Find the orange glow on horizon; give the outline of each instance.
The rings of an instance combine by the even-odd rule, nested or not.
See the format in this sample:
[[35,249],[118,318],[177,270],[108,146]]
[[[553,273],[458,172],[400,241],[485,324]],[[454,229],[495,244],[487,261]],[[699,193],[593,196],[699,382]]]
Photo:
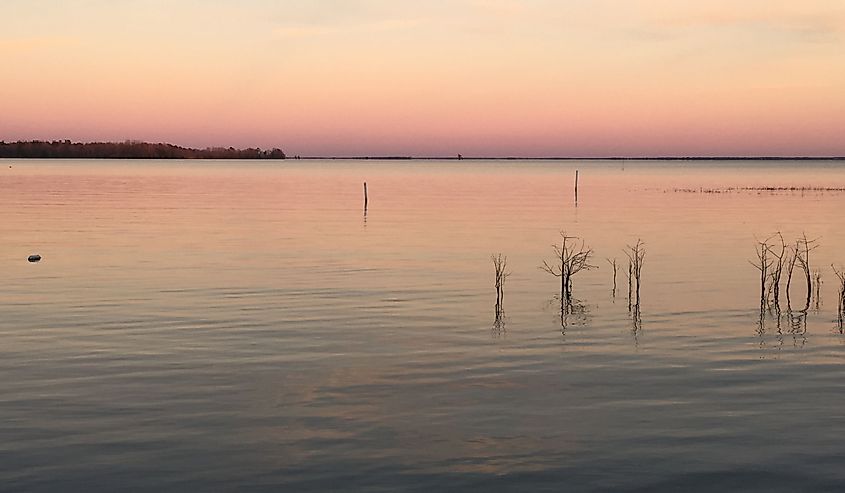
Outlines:
[[0,139],[149,140],[201,147],[217,145],[282,147],[291,155],[388,155],[580,156],[641,155],[845,155],[845,16],[845,7],[834,1],[814,0],[784,7],[753,0],[738,6],[724,0],[706,3],[638,0],[620,5],[610,1],[525,2],[468,0],[413,8],[391,2],[363,0],[339,9],[328,2],[291,2],[283,8],[223,1],[207,6],[139,7],[117,2],[97,12],[71,1],[49,12],[22,3],[11,7],[0,35],[0,50],[9,68],[0,89]]

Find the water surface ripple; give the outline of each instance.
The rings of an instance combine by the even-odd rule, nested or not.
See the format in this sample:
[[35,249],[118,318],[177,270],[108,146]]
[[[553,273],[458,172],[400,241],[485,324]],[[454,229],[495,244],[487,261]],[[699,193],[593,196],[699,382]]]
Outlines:
[[[245,162],[19,161],[0,167],[0,372],[0,483],[3,491],[442,491],[840,491],[845,483],[845,371],[845,338],[836,325],[836,282],[828,265],[845,263],[845,234],[841,222],[845,166],[836,162],[331,162],[327,161]],[[820,240],[811,262],[822,271],[821,301],[808,312],[760,313],[753,241],[778,231],[791,241],[803,233]],[[577,275],[573,291],[583,307],[562,322],[556,280],[538,269],[561,230],[584,238],[595,249],[597,269]],[[629,315],[622,271],[615,299],[606,257],[624,263],[623,247],[641,237],[646,244],[640,322]],[[503,323],[495,324],[492,252],[508,256]],[[571,181],[580,170],[579,201],[575,207]],[[369,183],[369,208],[363,212],[362,181]],[[795,280],[793,299],[804,300],[804,286]],[[40,263],[26,262],[33,252],[43,255]]]

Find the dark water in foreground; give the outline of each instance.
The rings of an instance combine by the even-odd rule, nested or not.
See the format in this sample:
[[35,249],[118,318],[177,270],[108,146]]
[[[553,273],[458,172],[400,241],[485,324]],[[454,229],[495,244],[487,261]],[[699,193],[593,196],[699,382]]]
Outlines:
[[[35,162],[3,162],[0,168],[0,460],[0,491],[329,491],[605,491],[832,491],[845,489],[845,339],[836,322],[836,286],[830,263],[845,263],[844,192],[725,190],[736,187],[845,187],[843,163],[427,162]],[[760,314],[753,241],[777,231],[791,241],[803,232],[820,242],[810,261],[822,274],[821,300],[806,312]],[[562,229],[588,240],[600,268],[577,275],[573,291],[583,309],[561,321],[556,280],[538,269]],[[640,237],[646,244],[640,324],[629,316],[622,272],[616,298],[611,295],[612,273],[605,258],[624,259],[622,248]],[[508,255],[503,324],[494,325],[493,268],[490,253]],[[370,197],[367,217],[362,214],[361,182],[368,181]],[[580,169],[579,205],[572,204],[574,168]],[[804,286],[795,282],[792,304],[803,305]],[[25,260],[32,252],[44,256],[36,265]]]

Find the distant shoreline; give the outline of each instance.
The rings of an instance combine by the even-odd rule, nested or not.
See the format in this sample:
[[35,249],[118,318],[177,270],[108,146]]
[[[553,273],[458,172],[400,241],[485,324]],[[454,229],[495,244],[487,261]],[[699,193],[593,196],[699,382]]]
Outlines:
[[444,160],[457,161],[466,160],[483,161],[820,161],[838,161],[845,160],[845,156],[835,156],[813,157],[804,156],[792,157],[762,156],[734,156],[718,157],[698,156],[680,157],[676,156],[660,157],[622,157],[618,156],[606,157],[471,157],[467,156],[459,158],[453,156],[445,157],[390,156],[356,157],[316,156],[305,156],[298,158],[289,157],[286,159],[317,160],[385,160],[408,161]]
[[280,149],[276,148],[265,150],[258,148],[237,149],[233,147],[211,147],[203,149],[188,148],[166,143],[153,143],[129,140],[122,142],[74,142],[67,140],[41,141],[36,140],[11,142],[0,141],[0,158],[15,159],[184,159],[227,159],[250,160],[276,160],[285,159],[285,153]]
[[450,156],[409,156],[397,155],[375,156],[288,156],[279,148],[264,150],[257,148],[237,149],[233,147],[210,147],[203,149],[188,148],[166,143],[151,143],[139,141],[109,142],[72,142],[68,140],[34,141],[0,142],[0,159],[104,159],[127,160],[324,160],[375,161],[459,161],[463,160],[482,161],[845,161],[845,156],[659,156],[636,157],[622,156],[590,157],[567,156],[545,157],[510,156],[503,157],[489,156],[462,156],[458,154]]
[[383,156],[361,157],[309,156],[276,158],[266,157],[131,157],[110,156],[100,157],[66,156],[52,156],[44,157],[0,155],[0,161],[11,160],[132,160],[140,161],[159,160],[216,160],[223,161],[228,160],[237,161],[241,160],[330,161],[845,161],[845,156],[805,157],[739,157],[735,156],[725,157],[703,157],[699,156],[685,157],[464,157],[460,158],[452,157],[421,157],[413,156],[409,157]]

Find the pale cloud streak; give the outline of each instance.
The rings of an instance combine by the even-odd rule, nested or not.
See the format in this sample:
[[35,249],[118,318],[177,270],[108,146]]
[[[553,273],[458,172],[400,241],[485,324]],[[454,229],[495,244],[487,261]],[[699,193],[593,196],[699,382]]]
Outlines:
[[659,7],[650,19],[650,24],[656,28],[679,30],[747,29],[761,29],[791,37],[798,41],[824,41],[833,42],[841,40],[841,35],[845,30],[845,5],[841,2],[813,1],[785,3],[752,0],[745,2],[724,2],[719,0],[711,2],[701,2],[685,9],[670,6],[664,1],[655,2]]
[[325,36],[363,33],[376,34],[387,33],[412,29],[425,23],[422,19],[386,19],[381,21],[340,24],[305,24],[280,26],[272,29],[272,36],[278,38],[312,38]]

